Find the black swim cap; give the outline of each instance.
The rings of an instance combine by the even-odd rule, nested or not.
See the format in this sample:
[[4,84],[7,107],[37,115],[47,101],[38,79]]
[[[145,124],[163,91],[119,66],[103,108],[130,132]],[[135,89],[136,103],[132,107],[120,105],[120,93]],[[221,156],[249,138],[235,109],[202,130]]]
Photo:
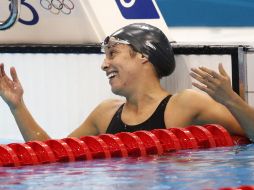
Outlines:
[[126,40],[128,42],[133,46],[135,50],[143,54],[148,56],[148,59],[154,66],[159,78],[170,75],[174,71],[175,67],[175,63],[174,54],[170,43],[164,33],[158,28],[148,24],[144,23],[135,23],[126,26],[120,29],[113,33],[110,37],[114,37],[122,40]]

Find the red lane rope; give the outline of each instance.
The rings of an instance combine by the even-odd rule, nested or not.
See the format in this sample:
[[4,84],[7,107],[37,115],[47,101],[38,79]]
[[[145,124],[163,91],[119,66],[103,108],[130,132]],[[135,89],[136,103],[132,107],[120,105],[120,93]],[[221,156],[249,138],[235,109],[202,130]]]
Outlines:
[[218,189],[220,190],[254,190],[254,186],[253,186],[243,185],[245,186],[240,186],[236,188],[230,187],[226,187]]
[[88,160],[102,158],[134,156],[144,156],[152,154],[156,154],[160,155],[167,152],[180,150],[181,149],[189,149],[208,148],[228,146],[248,144],[251,143],[248,138],[240,136],[231,136],[222,126],[215,124],[208,124],[210,125],[198,126],[189,126],[185,128],[155,129],[151,131],[137,131],[132,133],[128,132],[123,132],[115,134],[104,134],[97,136],[86,136],[79,138],[75,138],[53,139],[42,142],[43,141],[30,141],[26,143],[12,143],[5,145],[4,144],[0,145],[0,166],[15,166],[32,165],[57,162],[69,162],[79,160]]

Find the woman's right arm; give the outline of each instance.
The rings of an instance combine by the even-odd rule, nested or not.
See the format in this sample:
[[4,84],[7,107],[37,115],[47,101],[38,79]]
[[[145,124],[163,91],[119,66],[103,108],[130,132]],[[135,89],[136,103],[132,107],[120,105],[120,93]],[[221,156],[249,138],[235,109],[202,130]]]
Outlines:
[[45,140],[50,139],[50,138],[46,132],[39,126],[30,113],[25,104],[23,100],[23,89],[21,84],[18,78],[15,68],[13,66],[10,70],[11,78],[9,78],[6,74],[4,70],[4,64],[0,63],[0,95],[5,102],[6,102],[10,109],[15,119],[21,133],[25,141],[36,140]]
[[30,113],[25,104],[22,99],[20,103],[17,107],[13,108],[11,108],[11,111],[15,119],[21,133],[23,137],[26,142],[28,141],[37,140],[42,141],[50,139],[49,135],[39,126]]

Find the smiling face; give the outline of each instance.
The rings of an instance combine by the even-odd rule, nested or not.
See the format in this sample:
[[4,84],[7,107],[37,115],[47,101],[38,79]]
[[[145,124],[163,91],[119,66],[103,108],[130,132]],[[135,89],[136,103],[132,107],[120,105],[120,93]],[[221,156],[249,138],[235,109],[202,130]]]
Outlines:
[[134,52],[130,46],[125,44],[114,44],[105,48],[105,54],[106,56],[103,63],[101,67],[103,71],[105,71],[110,83],[112,92],[118,95],[123,95],[123,96],[129,93],[132,88],[136,85],[138,80],[139,80],[139,72],[142,66],[141,62],[142,64],[141,54]]

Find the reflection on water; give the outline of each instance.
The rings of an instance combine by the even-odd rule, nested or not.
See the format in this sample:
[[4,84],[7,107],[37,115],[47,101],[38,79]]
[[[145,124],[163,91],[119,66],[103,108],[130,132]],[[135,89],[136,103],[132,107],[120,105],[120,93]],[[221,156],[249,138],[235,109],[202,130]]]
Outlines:
[[254,185],[254,145],[234,147],[199,150],[189,150],[174,152],[161,156],[153,156],[138,158],[130,158],[104,159],[89,161],[66,163],[58,163],[34,166],[27,166],[16,168],[10,168],[4,167],[0,168],[0,189],[69,189],[84,189],[117,190],[138,189],[142,190],[149,189],[157,190],[166,189],[181,189],[185,190],[196,189],[217,189],[221,187],[238,187],[242,185]]

